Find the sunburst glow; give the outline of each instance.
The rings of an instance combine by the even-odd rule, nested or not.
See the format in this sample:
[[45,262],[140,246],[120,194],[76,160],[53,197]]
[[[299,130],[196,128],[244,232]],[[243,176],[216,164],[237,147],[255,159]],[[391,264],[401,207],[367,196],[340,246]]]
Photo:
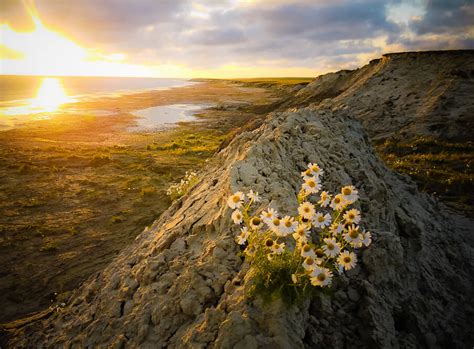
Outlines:
[[152,75],[149,69],[144,66],[125,63],[126,55],[119,52],[113,52],[109,54],[100,53],[95,50],[85,48],[62,34],[51,30],[44,25],[37,12],[33,2],[24,2],[25,6],[34,24],[34,30],[27,32],[14,31],[8,23],[0,23],[0,55],[3,73],[26,75],[87,76],[148,76]]
[[61,105],[72,101],[67,95],[61,83],[60,79],[54,78],[44,78],[38,91],[36,98],[32,101],[31,108],[43,112],[52,112],[57,110]]

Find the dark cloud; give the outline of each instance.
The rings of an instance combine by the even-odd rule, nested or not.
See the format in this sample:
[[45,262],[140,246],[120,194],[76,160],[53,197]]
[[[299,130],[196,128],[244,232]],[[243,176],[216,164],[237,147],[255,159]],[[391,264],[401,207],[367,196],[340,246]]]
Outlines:
[[430,0],[427,4],[426,15],[419,19],[412,20],[410,24],[411,28],[418,34],[428,34],[432,33],[437,34],[453,33],[454,32],[465,31],[468,26],[474,26],[474,4],[472,1],[452,0],[448,1],[444,0]]
[[318,40],[324,39],[329,40],[333,39],[340,40],[367,38],[377,36],[382,31],[391,31],[397,28],[395,25],[385,20],[385,5],[380,1],[355,1],[349,2],[331,4],[330,2],[324,3],[287,5],[269,10],[262,9],[254,12],[255,20],[263,22],[270,33],[277,35],[303,35]]
[[211,29],[198,30],[191,33],[188,37],[188,44],[205,45],[230,45],[246,41],[246,38],[242,30],[235,28],[215,28]]

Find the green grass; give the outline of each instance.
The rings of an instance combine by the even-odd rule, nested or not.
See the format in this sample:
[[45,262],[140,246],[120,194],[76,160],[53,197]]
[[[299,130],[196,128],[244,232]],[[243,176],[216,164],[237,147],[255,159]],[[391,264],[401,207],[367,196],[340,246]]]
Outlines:
[[454,207],[471,211],[474,207],[474,144],[470,142],[450,142],[428,137],[419,137],[409,141],[387,140],[376,144],[376,148],[388,165],[399,172],[410,175],[417,183],[420,189],[439,196],[442,200]]
[[302,85],[306,85],[313,81],[315,77],[283,77],[281,78],[249,78],[231,79],[232,81],[244,83],[249,83],[257,85],[268,86],[283,86]]

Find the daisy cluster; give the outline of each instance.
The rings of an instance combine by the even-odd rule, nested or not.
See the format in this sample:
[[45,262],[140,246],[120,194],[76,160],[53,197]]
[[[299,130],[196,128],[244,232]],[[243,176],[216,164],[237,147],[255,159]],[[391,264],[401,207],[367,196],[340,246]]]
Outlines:
[[340,274],[355,267],[357,263],[356,249],[369,246],[371,242],[371,233],[361,228],[361,212],[352,206],[358,199],[358,191],[353,185],[344,186],[339,193],[332,194],[322,190],[321,179],[324,172],[317,164],[310,163],[305,171],[301,173],[303,182],[298,197],[298,214],[294,216],[280,214],[272,208],[252,213],[252,206],[260,201],[259,195],[251,190],[249,193],[237,192],[229,197],[227,203],[233,211],[231,216],[234,223],[240,227],[240,232],[236,237],[236,242],[244,247],[244,253],[251,266],[256,268],[256,272],[263,280],[271,280],[273,275],[262,275],[262,273],[271,273],[277,265],[280,271],[282,264],[289,270],[287,283],[291,286],[300,286],[305,288],[310,285],[318,287],[326,287],[331,285],[335,273]]
[[197,182],[197,176],[196,172],[191,171],[187,171],[185,174],[184,178],[178,183],[173,184],[168,188],[166,193],[171,199],[173,201],[183,196],[188,190],[191,187]]

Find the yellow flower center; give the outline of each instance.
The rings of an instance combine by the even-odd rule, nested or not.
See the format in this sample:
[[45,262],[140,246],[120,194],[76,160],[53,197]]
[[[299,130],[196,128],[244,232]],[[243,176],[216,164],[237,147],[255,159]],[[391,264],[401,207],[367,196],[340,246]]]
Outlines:
[[307,265],[312,265],[314,264],[314,260],[310,257],[307,257],[305,261]]
[[278,219],[274,219],[273,221],[273,225],[278,226],[280,225],[280,220]]
[[352,192],[353,191],[349,188],[344,188],[343,190],[343,194],[347,196],[351,194]]
[[307,206],[305,206],[303,210],[305,213],[309,213],[310,212],[310,208]]
[[232,198],[232,200],[234,203],[238,203],[240,201],[240,197],[236,195],[235,194]]
[[327,249],[330,250],[334,250],[335,246],[334,244],[330,243],[327,244]]
[[359,235],[359,231],[356,229],[351,229],[349,233],[349,235],[352,239],[356,239]]
[[338,204],[342,201],[341,200],[339,197],[336,197],[334,200],[335,203]]
[[268,239],[265,241],[265,245],[268,247],[271,247],[273,244],[274,243],[272,239]]
[[325,273],[320,273],[319,275],[318,273],[317,279],[321,282],[325,281],[326,277]]
[[351,262],[351,257],[349,256],[347,256],[343,258],[344,263],[348,263],[347,264]]
[[324,253],[322,249],[317,249],[315,252],[318,257],[322,257]]
[[292,226],[292,222],[288,220],[285,222],[285,226],[288,228],[290,228]]
[[349,213],[348,217],[351,221],[352,220],[355,218],[355,215],[352,213]]
[[305,252],[309,252],[311,249],[309,245],[304,245],[303,248],[304,253]]
[[261,224],[261,222],[260,218],[256,217],[255,216],[252,220],[252,224],[255,226],[257,226]]
[[307,180],[307,183],[309,187],[313,188],[317,185],[316,184],[313,180],[309,180],[308,182]]
[[318,217],[318,222],[322,223],[322,221],[323,223],[325,219],[324,216],[322,216],[322,215]]
[[307,176],[311,175],[311,170],[309,169],[308,168],[305,172],[305,173]]

